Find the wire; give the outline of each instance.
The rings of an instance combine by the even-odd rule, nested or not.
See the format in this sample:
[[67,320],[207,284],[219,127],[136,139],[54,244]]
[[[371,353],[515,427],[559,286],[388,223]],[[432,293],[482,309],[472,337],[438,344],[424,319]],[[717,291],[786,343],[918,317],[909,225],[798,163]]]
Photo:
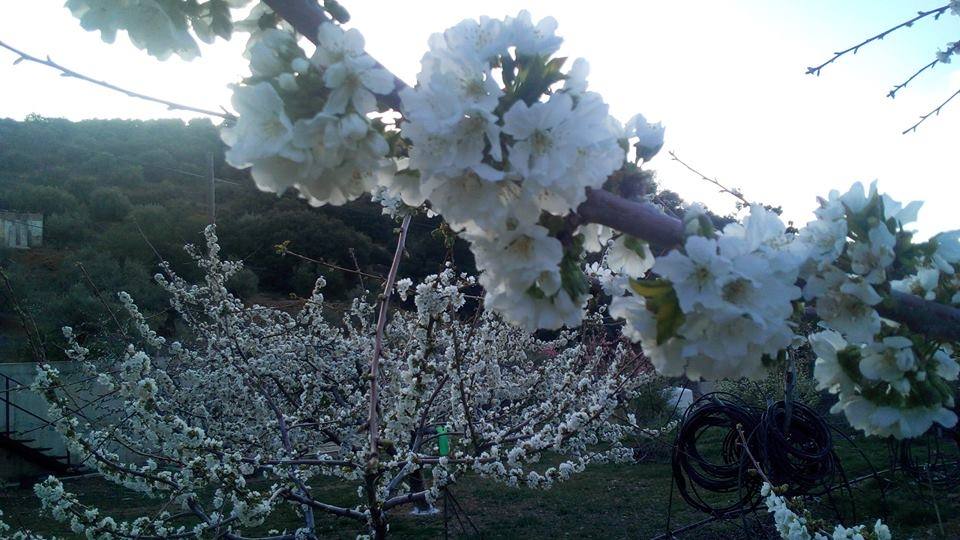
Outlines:
[[893,456],[895,464],[919,483],[924,484],[932,483],[938,487],[944,488],[954,486],[960,479],[960,457],[957,452],[960,448],[960,443],[954,430],[945,428],[934,427],[922,437],[915,439],[904,439],[893,443]]

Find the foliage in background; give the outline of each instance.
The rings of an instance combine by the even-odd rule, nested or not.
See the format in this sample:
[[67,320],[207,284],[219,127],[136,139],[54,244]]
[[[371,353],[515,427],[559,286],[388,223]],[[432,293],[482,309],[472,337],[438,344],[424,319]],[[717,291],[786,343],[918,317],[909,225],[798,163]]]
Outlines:
[[[0,209],[44,214],[44,247],[25,251],[0,249],[0,266],[8,273],[17,298],[37,322],[48,359],[62,359],[61,325],[71,325],[80,335],[115,331],[109,312],[93,290],[78,263],[83,266],[113,312],[119,309],[112,292],[128,290],[164,333],[174,334],[176,325],[167,312],[167,302],[152,284],[159,254],[187,276],[196,277],[182,252],[182,244],[198,241],[209,218],[209,184],[206,178],[206,152],[215,153],[215,177],[229,182],[217,182],[216,212],[219,232],[226,254],[245,260],[245,270],[229,285],[241,298],[280,302],[291,294],[306,298],[320,272],[327,276],[329,300],[341,301],[361,289],[377,288],[375,280],[360,281],[355,273],[334,271],[329,266],[276,252],[275,245],[289,241],[289,250],[328,264],[384,275],[394,240],[395,221],[381,214],[380,206],[363,199],[339,208],[312,208],[292,195],[279,197],[257,191],[245,172],[236,171],[222,162],[222,146],[215,127],[208,121],[157,120],[153,121],[93,120],[75,123],[32,115],[24,122],[0,119]],[[451,244],[435,231],[440,221],[423,217],[413,220],[404,267],[414,279],[439,271],[451,248],[460,268],[472,269],[472,259],[460,243]],[[22,326],[6,300],[0,303],[0,362],[33,359]]]

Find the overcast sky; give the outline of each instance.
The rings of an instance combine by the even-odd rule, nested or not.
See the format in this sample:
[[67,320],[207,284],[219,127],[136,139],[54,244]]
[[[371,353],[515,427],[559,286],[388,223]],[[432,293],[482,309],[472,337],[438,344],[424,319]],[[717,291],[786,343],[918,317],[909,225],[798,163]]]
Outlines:
[[[826,68],[820,78],[805,75],[805,67],[825,61],[832,53],[908,18],[917,10],[938,7],[944,0],[749,0],[665,2],[660,0],[571,2],[486,0],[482,2],[343,0],[365,37],[369,52],[406,81],[413,82],[429,35],[468,17],[508,15],[526,7],[536,17],[555,16],[565,42],[560,54],[585,57],[591,64],[590,88],[603,95],[621,122],[638,112],[667,126],[665,150],[651,163],[662,185],[722,212],[733,208],[730,200],[668,158],[669,149],[707,174],[744,191],[748,198],[785,207],[785,217],[803,223],[809,219],[817,197],[836,187],[844,191],[854,181],[879,179],[881,189],[900,200],[925,200],[918,227],[923,235],[960,227],[960,167],[960,99],[911,135],[899,133],[960,87],[960,71],[941,66],[914,82],[894,100],[884,97],[888,89],[931,60],[937,48],[960,37],[960,16],[922,21]],[[70,68],[133,90],[205,108],[229,107],[229,85],[245,74],[241,37],[205,48],[201,59],[187,63],[175,58],[161,63],[133,47],[122,34],[114,45],[104,44],[96,33],[85,32],[58,0],[0,0],[0,40],[38,56],[48,55]],[[13,67],[14,55],[0,50],[0,116],[21,119],[28,113],[73,119],[190,117],[59,76],[50,68],[24,63]]]

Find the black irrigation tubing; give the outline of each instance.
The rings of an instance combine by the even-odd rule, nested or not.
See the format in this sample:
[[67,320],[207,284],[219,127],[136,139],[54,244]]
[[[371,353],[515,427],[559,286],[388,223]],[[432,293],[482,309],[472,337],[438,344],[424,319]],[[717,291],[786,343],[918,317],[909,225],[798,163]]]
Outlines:
[[[930,483],[942,488],[955,485],[960,479],[960,456],[956,451],[951,459],[946,456],[943,443],[944,436],[956,437],[952,430],[933,428],[921,439],[896,441],[892,443],[890,448],[891,458],[891,468],[900,468],[903,472],[914,480],[925,485]],[[959,452],[960,445],[956,439],[951,441]],[[925,456],[916,452],[919,446],[922,453],[925,448]]]
[[[831,429],[838,434],[858,452],[862,458],[867,464],[872,473],[857,478],[852,482],[847,482],[848,489],[853,485],[869,478],[876,478],[881,494],[881,500],[883,501],[881,505],[882,516],[884,520],[888,520],[888,515],[886,501],[886,483],[884,478],[880,474],[885,471],[878,471],[862,449],[854,442],[852,438],[841,429],[835,425],[829,424]],[[856,514],[855,503],[851,497],[851,503],[853,505],[853,513]]]
[[[852,486],[868,478],[875,478],[880,482],[881,496],[885,501],[886,495],[882,477],[864,453],[849,436],[830,424],[814,410],[802,403],[794,403],[790,424],[785,423],[786,412],[784,402],[776,402],[764,409],[751,406],[735,395],[718,392],[705,395],[696,400],[683,416],[677,431],[671,458],[673,477],[668,505],[666,533],[658,538],[670,538],[675,533],[684,532],[715,521],[741,518],[744,534],[755,528],[747,523],[747,514],[754,514],[762,535],[767,536],[757,512],[762,502],[759,493],[759,479],[754,475],[738,438],[738,427],[749,434],[746,444],[775,484],[786,484],[790,496],[811,495],[826,496],[835,515],[841,516],[842,510],[832,492],[839,490],[852,494]],[[835,451],[834,432],[855,448],[870,468],[871,474],[850,480]],[[670,527],[674,486],[688,505],[710,515],[709,518],[673,531]],[[707,431],[720,432],[722,436],[719,455],[706,455],[699,445]],[[727,495],[726,499],[708,498],[708,494]],[[856,505],[851,505],[852,514],[856,516]]]
[[[671,460],[674,480],[680,495],[688,505],[710,515],[717,516],[754,506],[759,502],[759,483],[748,495],[739,497],[731,503],[710,503],[703,497],[707,493],[733,493],[738,491],[742,466],[737,431],[738,424],[751,433],[759,421],[757,411],[735,396],[722,393],[713,393],[702,396],[688,409],[679,426]],[[717,464],[702,454],[698,444],[705,432],[725,429],[720,456],[721,462]]]

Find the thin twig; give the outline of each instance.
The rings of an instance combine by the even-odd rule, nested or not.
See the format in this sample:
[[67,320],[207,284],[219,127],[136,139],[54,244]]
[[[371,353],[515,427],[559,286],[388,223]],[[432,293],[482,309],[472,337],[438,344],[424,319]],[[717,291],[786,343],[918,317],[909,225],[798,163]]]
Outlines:
[[856,54],[860,48],[874,41],[881,40],[893,32],[902,28],[911,26],[917,21],[932,15],[937,19],[950,8],[950,4],[928,11],[919,11],[917,15],[913,18],[888,29],[840,52],[835,52],[833,57],[818,66],[812,67],[808,67],[806,73],[818,76],[823,68],[849,53]]
[[145,233],[137,220],[134,217],[132,220],[141,237],[153,252],[157,258],[160,265],[166,261],[153,244],[149,239]]
[[895,98],[898,91],[904,88],[918,76],[925,71],[934,67],[939,61],[937,58],[932,61],[921,68],[912,75],[902,83],[898,84],[888,92],[887,97],[891,98]]
[[364,274],[361,270],[358,261],[356,257],[354,248],[349,246],[348,250],[354,264],[355,270],[358,275],[362,289],[366,291],[366,288],[363,277]]
[[743,425],[737,424],[736,428],[740,441],[740,445],[751,462],[754,466],[756,471],[767,484],[773,485],[768,476],[764,472],[758,461],[753,455],[749,448],[749,446],[743,430]]
[[0,270],[0,278],[3,282],[5,290],[5,294],[9,299],[10,303],[18,317],[37,358],[36,359],[38,363],[46,363],[45,349],[42,338],[35,320],[30,314],[21,307],[7,275],[1,267]]
[[702,179],[717,186],[721,192],[726,193],[736,198],[747,206],[751,206],[753,204],[745,198],[739,190],[728,188],[714,178],[710,178],[694,168],[679,158],[673,151],[669,151],[668,153],[672,160],[679,163]]
[[945,537],[945,533],[943,523],[932,480],[932,475],[928,467],[927,472],[928,485],[930,489],[931,495],[931,499],[934,507],[938,525],[941,536]]
[[81,262],[77,262],[76,265],[81,271],[92,290],[97,298],[108,312],[116,325],[119,332],[125,339],[128,337],[124,328],[113,310],[106,301],[101,292]]
[[927,114],[921,116],[919,121],[918,121],[909,128],[903,131],[902,134],[906,134],[910,132],[914,132],[924,121],[933,116],[937,116],[947,104],[960,94],[960,90],[959,89],[938,106]]
[[[335,270],[357,274],[361,280],[361,284],[364,276],[383,282],[384,278],[381,276],[361,271],[358,265],[357,269],[352,269],[334,264],[320,259],[315,259],[310,257],[293,251],[289,249],[285,242],[276,246],[277,252],[281,255],[290,255],[306,261],[318,264]],[[356,260],[354,257],[354,262],[356,265]]]
[[14,61],[14,65],[24,61],[31,62],[52,68],[60,72],[61,76],[79,79],[126,95],[130,97],[164,105],[170,110],[180,110],[198,113],[230,120],[236,117],[227,111],[219,112],[178,103],[150,96],[125,89],[104,81],[95,79],[70,69],[55,62],[48,55],[45,60],[31,55],[1,41],[0,46],[20,56]]

